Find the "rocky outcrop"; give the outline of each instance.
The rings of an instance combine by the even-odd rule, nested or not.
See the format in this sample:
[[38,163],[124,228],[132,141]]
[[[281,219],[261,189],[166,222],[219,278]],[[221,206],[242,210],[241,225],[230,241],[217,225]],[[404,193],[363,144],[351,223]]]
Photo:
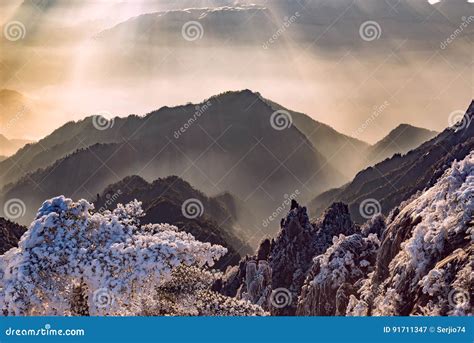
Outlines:
[[462,118],[454,125],[448,128],[432,139],[404,155],[397,154],[373,166],[359,172],[351,182],[338,189],[333,189],[321,194],[308,204],[312,215],[319,215],[331,203],[335,201],[341,201],[348,204],[352,219],[357,223],[362,223],[366,220],[361,214],[359,209],[365,199],[376,199],[380,204],[382,213],[387,215],[396,207],[413,196],[433,186],[454,161],[463,160],[474,148],[474,100]]
[[380,249],[378,253],[374,272],[363,282],[356,295],[351,295],[347,311],[351,315],[466,315],[473,314],[473,286],[472,257],[474,229],[473,221],[474,209],[474,151],[462,161],[453,163],[452,167],[447,170],[434,186],[401,205],[389,223]]
[[18,242],[21,237],[27,228],[6,219],[0,217],[0,255],[4,254],[5,252],[14,247],[18,247]]
[[239,290],[238,295],[239,299],[247,300],[262,307],[264,310],[268,310],[270,297],[272,290],[272,276],[271,269],[267,261],[263,260],[258,261],[250,260],[246,265],[245,278],[245,282]]
[[274,240],[264,240],[261,244],[256,256],[247,257],[241,261],[239,267],[229,268],[222,281],[221,293],[231,296],[234,291],[236,284],[241,284],[235,296],[244,298],[261,303],[263,308],[269,310],[272,315],[295,315],[298,297],[314,257],[323,253],[331,246],[333,237],[341,234],[346,235],[354,234],[356,229],[351,220],[347,206],[341,203],[335,203],[314,223],[310,222],[306,208],[293,201],[291,209],[286,218],[282,219],[280,232]]
[[[357,282],[365,277],[373,267],[375,260],[376,252],[379,246],[378,238],[373,234],[368,238],[364,238],[359,234],[355,234],[347,237],[342,235],[334,239],[334,245],[329,248],[324,254],[316,257],[302,289],[298,306],[297,315],[335,316],[339,306],[339,312],[343,312],[341,301],[341,297],[348,298],[347,295],[353,292],[346,286],[352,284],[357,285]],[[339,305],[336,300],[339,294]],[[344,300],[342,304],[349,302]]]
[[359,233],[348,236],[341,234],[333,239],[333,244],[322,254],[314,258],[313,264],[308,273],[298,301],[297,315],[308,316],[324,316],[345,315],[345,311],[351,295],[355,292],[357,285],[373,271],[380,242],[379,237],[383,232],[383,218],[379,216],[371,220],[362,230],[366,235]]
[[454,163],[441,175],[433,186],[418,193],[392,210],[386,219],[381,215],[375,216],[361,227],[355,226],[351,220],[347,206],[341,203],[335,203],[315,222],[310,222],[306,209],[294,202],[286,218],[282,220],[279,235],[273,240],[263,241],[256,255],[247,257],[241,261],[238,267],[229,268],[220,285],[220,291],[259,304],[273,315],[329,316],[408,315],[473,315],[473,262],[472,258],[474,231],[474,150],[462,160]]
[[286,307],[274,307],[270,310],[273,315],[295,315],[298,296],[314,257],[323,253],[332,243],[333,237],[341,234],[350,235],[356,231],[350,217],[347,206],[341,203],[335,203],[314,223],[310,223],[306,207],[298,206],[289,212],[286,218],[282,221],[281,230],[276,240],[272,243],[271,252],[269,260],[272,271],[272,289],[287,289],[291,295],[291,300]]

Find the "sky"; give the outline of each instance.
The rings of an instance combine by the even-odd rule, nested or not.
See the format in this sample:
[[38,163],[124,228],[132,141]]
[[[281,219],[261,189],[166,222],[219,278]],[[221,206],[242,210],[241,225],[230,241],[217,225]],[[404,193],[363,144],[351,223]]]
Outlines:
[[[213,95],[229,90],[250,89],[292,110],[303,112],[341,132],[372,143],[382,138],[399,124],[406,123],[439,131],[451,124],[452,113],[466,110],[473,96],[472,41],[474,37],[474,18],[466,16],[467,2],[459,0],[445,0],[431,6],[425,0],[379,1],[348,0],[254,1],[256,6],[234,1],[112,1],[5,0],[0,5],[0,19],[3,34],[0,47],[0,89],[16,90],[22,96],[14,102],[8,96],[0,97],[0,133],[10,138],[40,139],[68,121],[99,113],[111,115],[145,114],[161,107],[201,101]],[[198,38],[185,36],[183,29],[187,22],[198,22]],[[172,11],[165,14],[129,18],[160,11]]]

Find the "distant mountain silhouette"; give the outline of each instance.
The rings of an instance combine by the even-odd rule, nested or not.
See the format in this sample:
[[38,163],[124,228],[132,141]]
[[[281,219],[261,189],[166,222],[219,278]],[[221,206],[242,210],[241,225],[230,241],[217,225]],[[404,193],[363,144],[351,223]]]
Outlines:
[[[138,175],[148,180],[174,175],[179,176],[207,194],[213,195],[231,192],[234,206],[243,212],[253,211],[241,217],[253,218],[242,227],[243,233],[257,236],[252,240],[259,240],[263,235],[273,233],[276,227],[251,227],[256,222],[261,222],[279,208],[287,196],[298,190],[300,201],[311,199],[314,195],[348,181],[369,150],[391,152],[394,147],[408,150],[425,137],[425,130],[411,129],[413,138],[407,143],[400,141],[396,129],[389,141],[396,140],[398,144],[381,143],[375,147],[339,133],[327,125],[320,123],[301,113],[291,111],[248,90],[228,92],[212,97],[201,104],[162,108],[143,117],[132,115],[125,118],[110,118],[103,130],[96,129],[101,123],[96,115],[77,122],[69,122],[37,143],[26,146],[13,156],[0,163],[0,180],[4,186],[0,194],[1,199],[20,198],[26,203],[27,215],[19,221],[28,224],[43,200],[61,194],[75,198],[89,198],[111,184],[117,182],[130,175]],[[272,121],[274,113],[283,110],[290,114],[292,125],[280,130]]]
[[462,120],[452,127],[446,129],[434,138],[404,155],[396,154],[391,158],[377,164],[362,171],[349,183],[343,187],[324,192],[313,200],[309,207],[313,215],[319,215],[328,205],[335,201],[342,201],[349,204],[350,213],[356,222],[363,222],[367,219],[362,217],[359,208],[364,200],[374,199],[380,203],[382,213],[387,214],[395,207],[418,192],[432,186],[453,161],[463,159],[470,151],[474,150],[474,124],[472,123],[474,114],[474,100],[469,107]]
[[[182,25],[187,22],[198,21],[203,28],[204,33],[199,43],[215,45],[219,42],[231,39],[236,44],[243,43],[260,45],[271,37],[284,21],[298,13],[296,19],[290,24],[295,26],[285,34],[295,41],[308,44],[314,41],[314,36],[319,37],[317,48],[322,49],[337,49],[343,46],[362,49],[363,44],[358,35],[358,26],[369,19],[368,12],[384,29],[383,45],[390,46],[389,39],[406,39],[409,46],[420,48],[439,44],[452,30],[452,22],[470,9],[466,1],[454,2],[448,6],[439,6],[437,11],[425,0],[405,0],[392,4],[375,0],[354,0],[322,1],[306,0],[301,3],[290,0],[280,1],[270,5],[266,0],[241,2],[237,5],[224,1],[214,3],[212,7],[187,8],[143,14],[126,20],[98,34],[99,40],[108,45],[115,43],[124,43],[137,49],[144,45],[155,46],[183,46],[187,42],[181,38]],[[344,21],[333,27],[327,27],[344,12]],[[281,45],[287,38],[283,38],[276,43]],[[275,16],[273,12],[277,13],[282,17]],[[465,31],[472,34],[472,30]]]
[[[226,247],[229,251],[218,263],[216,267],[225,269],[228,265],[237,263],[241,256],[251,252],[249,245],[244,241],[245,236],[236,231],[238,217],[226,207],[229,202],[225,203],[216,198],[210,198],[201,192],[195,189],[188,183],[176,176],[161,178],[149,183],[139,176],[131,176],[109,186],[99,195],[94,203],[96,210],[101,211],[114,207],[119,203],[125,204],[136,199],[142,202],[142,207],[146,214],[141,220],[141,224],[152,223],[168,223],[194,235],[198,240],[215,244],[219,244]],[[190,215],[183,207],[186,201],[191,199],[200,201],[198,210],[203,212],[195,218],[189,218],[184,215]],[[226,198],[233,196],[227,193]]]
[[[194,8],[146,13],[129,19],[109,29],[100,32],[96,37],[99,41],[122,43],[133,42],[133,43],[158,45],[165,44],[169,46],[184,45],[188,42],[182,38],[183,24],[197,20],[205,32],[201,37],[206,44],[220,40],[227,39],[231,36],[235,38],[234,43],[254,41],[265,41],[270,33],[276,28],[277,22],[272,20],[269,9],[263,6],[252,5]],[[200,33],[188,31],[190,36]],[[256,25],[260,25],[260,30],[254,30]]]
[[3,155],[10,155],[14,154],[18,150],[25,145],[31,142],[31,141],[20,139],[8,139],[4,136],[0,134],[0,154]]
[[[95,118],[87,118],[78,123],[68,123],[37,144],[24,148],[17,155],[0,163],[3,184],[13,182],[2,189],[3,199],[20,198],[27,204],[28,215],[23,218],[25,222],[29,221],[43,200],[59,194],[74,198],[85,197],[98,193],[111,183],[116,182],[129,175],[139,175],[148,180],[170,175],[178,175],[207,194],[218,194],[228,191],[244,201],[248,207],[269,215],[285,200],[285,196],[298,190],[304,199],[333,186],[339,185],[348,180],[332,166],[318,150],[295,125],[278,130],[272,121],[275,110],[257,94],[247,90],[220,94],[198,105],[190,104],[171,108],[164,107],[143,117],[133,116],[115,119],[110,129],[98,130],[93,125]],[[17,180],[25,171],[29,172],[28,176]]]
[[[4,171],[0,172],[0,180],[4,183],[14,182],[27,172],[32,172],[39,168],[44,168],[52,164],[56,161],[72,153],[78,149],[88,147],[97,143],[120,143],[129,135],[140,128],[142,121],[140,117],[132,115],[126,118],[115,118],[113,127],[103,131],[95,130],[92,125],[92,118],[87,118],[78,122],[70,122],[57,129],[50,135],[39,141],[39,144],[31,146],[18,152],[12,159],[1,166]],[[292,111],[272,101],[260,97],[259,101],[264,101],[274,110],[283,109],[291,114],[293,125],[306,136],[316,149],[325,157],[331,160],[330,164],[340,171],[349,179],[361,168],[361,157],[370,146],[364,142],[338,132],[328,125],[318,122],[304,114]]]
[[372,165],[396,154],[405,154],[409,151],[419,146],[423,143],[436,136],[438,132],[433,131],[422,128],[416,127],[406,124],[400,124],[386,136],[371,147],[370,148],[366,160],[367,162],[365,166]]
[[291,115],[293,123],[324,156],[329,162],[332,165],[349,179],[353,177],[361,168],[366,153],[371,146],[367,143],[362,141],[340,133],[328,125],[315,121],[310,117],[302,113],[292,111],[284,107],[269,100],[265,100],[276,109],[288,111]]

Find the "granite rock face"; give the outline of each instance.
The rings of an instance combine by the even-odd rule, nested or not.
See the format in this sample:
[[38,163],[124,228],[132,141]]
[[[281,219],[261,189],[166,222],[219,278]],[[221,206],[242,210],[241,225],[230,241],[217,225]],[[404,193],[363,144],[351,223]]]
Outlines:
[[308,273],[298,301],[297,315],[308,316],[324,316],[345,315],[345,310],[349,301],[350,295],[354,293],[354,289],[369,273],[373,271],[378,249],[380,245],[379,237],[375,234],[371,233],[366,237],[359,233],[348,236],[342,234],[333,238],[333,245],[328,248],[326,252],[314,258],[314,261]]
[[473,315],[473,284],[472,260],[474,229],[473,221],[474,211],[474,151],[463,160],[452,164],[451,168],[447,169],[434,186],[416,195],[400,205],[390,218],[378,253],[374,272],[363,282],[356,295],[351,295],[346,314],[356,315]]
[[333,244],[332,240],[334,236],[354,234],[356,229],[350,218],[347,206],[341,203],[334,204],[315,222],[311,224],[306,208],[294,201],[288,214],[281,222],[281,229],[277,237],[271,240],[264,240],[261,244],[256,256],[248,256],[242,260],[238,267],[229,268],[223,278],[221,290],[223,294],[232,295],[235,291],[235,284],[240,283],[236,296],[247,299],[260,304],[273,315],[296,315],[298,297],[305,280],[308,271],[313,263],[313,258],[323,253]]
[[251,301],[260,305],[272,315],[329,316],[369,316],[373,315],[394,316],[421,315],[473,315],[474,276],[473,271],[474,205],[474,150],[462,160],[453,162],[444,172],[433,186],[417,193],[390,212],[386,219],[381,215],[374,216],[361,227],[353,225],[347,205],[340,203],[332,204],[320,218],[311,223],[306,208],[294,202],[288,214],[281,222],[281,229],[276,239],[263,241],[255,256],[248,256],[242,259],[238,267],[229,268],[221,282],[220,289],[222,293]]
[[5,252],[14,247],[17,247],[18,242],[23,234],[26,230],[26,227],[17,224],[9,220],[0,217],[0,255],[4,254]]

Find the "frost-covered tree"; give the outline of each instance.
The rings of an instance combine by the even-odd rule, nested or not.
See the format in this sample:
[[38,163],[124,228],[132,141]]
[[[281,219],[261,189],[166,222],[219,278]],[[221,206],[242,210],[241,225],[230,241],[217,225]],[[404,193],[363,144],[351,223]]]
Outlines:
[[353,287],[372,271],[376,256],[380,243],[378,236],[371,232],[366,238],[359,234],[354,234],[349,236],[341,235],[333,237],[333,245],[327,249],[325,253],[314,258],[312,267],[309,271],[299,299],[297,315],[324,315],[328,316],[337,315],[345,315],[345,311],[350,294],[354,292]]
[[352,295],[347,308],[348,315],[473,315],[474,301],[472,295],[474,291],[474,275],[472,269],[472,255],[474,234],[474,151],[471,151],[463,160],[454,162],[438,180],[434,186],[418,194],[400,206],[392,220],[387,227],[378,255],[375,269],[363,283],[356,296]]
[[135,201],[126,205],[119,205],[112,212],[92,213],[93,205],[84,200],[75,202],[62,196],[44,202],[35,219],[21,239],[18,248],[13,248],[0,257],[0,313],[7,315],[129,315],[144,313],[143,303],[158,299],[153,296],[158,288],[171,281],[179,267],[197,267],[212,266],[215,261],[226,253],[226,248],[196,241],[193,236],[167,224],[140,226],[139,218],[143,215],[140,202]]
[[171,279],[158,287],[151,300],[143,304],[143,315],[208,316],[256,316],[266,315],[262,308],[247,301],[225,296],[212,290],[212,286],[215,281],[222,276],[218,272],[205,270],[199,267],[182,265],[173,271]]

